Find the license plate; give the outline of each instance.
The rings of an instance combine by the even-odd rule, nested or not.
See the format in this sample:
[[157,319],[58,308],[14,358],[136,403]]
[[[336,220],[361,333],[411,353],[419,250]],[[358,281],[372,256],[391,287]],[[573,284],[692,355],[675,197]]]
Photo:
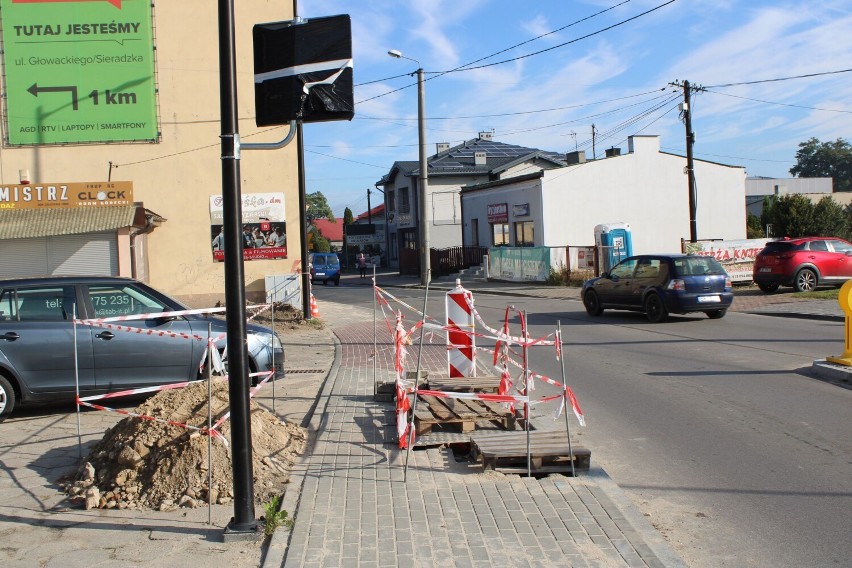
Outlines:
[[768,273],[772,271],[772,268],[768,267],[761,267],[759,270],[759,272],[764,273]]
[[700,303],[717,303],[721,301],[720,296],[716,295],[710,296],[698,296],[697,300],[699,304]]
[[318,276],[324,276],[327,274],[324,272],[316,272],[315,274]]

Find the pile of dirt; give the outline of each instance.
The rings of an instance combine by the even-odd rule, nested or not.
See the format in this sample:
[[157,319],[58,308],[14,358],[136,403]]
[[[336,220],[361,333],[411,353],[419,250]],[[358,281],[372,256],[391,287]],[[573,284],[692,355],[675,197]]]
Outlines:
[[[102,440],[93,447],[75,479],[64,488],[72,501],[79,502],[88,508],[151,509],[165,511],[185,507],[196,507],[208,502],[226,504],[233,500],[233,479],[230,440],[230,421],[225,421],[219,429],[228,443],[214,437],[212,444],[212,462],[208,462],[208,437],[197,431],[161,422],[128,417],[106,432]],[[281,421],[252,401],[250,407],[255,502],[262,504],[283,493],[293,463],[306,448],[307,432],[299,426]],[[199,382],[180,389],[162,391],[144,402],[134,413],[206,429],[208,412],[208,383]],[[229,410],[227,381],[215,377],[212,383],[212,413],[214,422]],[[212,463],[212,489],[208,492],[209,463]]]

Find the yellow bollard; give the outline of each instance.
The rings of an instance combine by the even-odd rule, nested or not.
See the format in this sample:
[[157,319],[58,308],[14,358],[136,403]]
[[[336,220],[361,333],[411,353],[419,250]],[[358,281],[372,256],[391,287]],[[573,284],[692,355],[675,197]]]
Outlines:
[[832,363],[847,366],[852,366],[852,279],[842,285],[838,295],[838,302],[845,315],[845,349],[842,355],[835,357],[826,357],[826,361]]

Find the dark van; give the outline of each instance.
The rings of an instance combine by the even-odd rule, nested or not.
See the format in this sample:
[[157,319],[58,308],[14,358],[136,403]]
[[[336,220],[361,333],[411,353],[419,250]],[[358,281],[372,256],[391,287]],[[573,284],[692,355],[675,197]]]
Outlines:
[[314,253],[310,255],[311,269],[310,270],[312,282],[322,281],[325,286],[331,280],[335,285],[339,286],[340,280],[340,263],[339,258],[336,253]]

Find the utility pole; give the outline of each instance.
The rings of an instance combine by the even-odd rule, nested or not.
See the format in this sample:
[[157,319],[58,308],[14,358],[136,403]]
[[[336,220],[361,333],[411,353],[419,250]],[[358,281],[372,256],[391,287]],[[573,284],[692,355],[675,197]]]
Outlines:
[[595,140],[595,132],[596,132],[594,123],[591,125],[592,133],[592,142],[593,156],[593,160],[596,159]]
[[370,197],[371,195],[371,189],[367,187],[367,191],[368,213],[368,225],[372,225],[371,210],[371,201]]
[[687,164],[686,171],[688,179],[689,203],[690,235],[690,242],[697,243],[696,200],[696,190],[695,185],[693,156],[694,132],[692,131],[691,120],[690,95],[690,85],[689,81],[683,81],[683,88],[684,97],[683,110],[683,114],[686,131],[686,150]]

